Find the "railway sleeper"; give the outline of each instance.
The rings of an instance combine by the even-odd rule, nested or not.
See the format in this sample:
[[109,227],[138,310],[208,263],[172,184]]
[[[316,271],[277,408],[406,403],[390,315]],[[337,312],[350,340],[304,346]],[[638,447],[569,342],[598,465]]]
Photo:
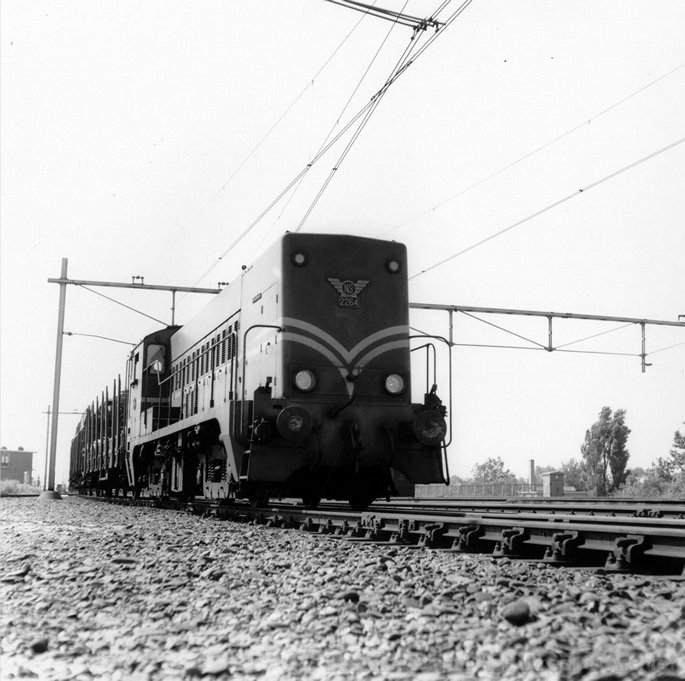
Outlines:
[[546,549],[542,562],[554,564],[568,564],[576,559],[579,546],[583,544],[584,540],[578,531],[566,531],[553,534],[552,545]]
[[388,543],[389,532],[384,527],[383,519],[372,516],[363,516],[357,526],[359,531],[354,533],[354,536],[346,536],[347,541],[382,543]]
[[318,533],[324,535],[331,535],[335,533],[335,526],[331,518],[327,518],[323,522],[319,524]]
[[398,523],[398,530],[392,533],[388,543],[402,545],[410,545],[414,543],[411,538],[410,533],[409,521],[406,519],[401,519]]
[[422,529],[418,544],[420,547],[431,548],[439,548],[443,546],[445,541],[444,536],[447,532],[447,528],[444,523],[430,523],[425,525]]
[[644,559],[644,553],[650,546],[646,538],[641,535],[629,535],[625,537],[620,537],[615,540],[615,546],[612,552],[607,557],[604,569],[612,571],[628,571],[634,569],[636,565]]
[[341,534],[347,538],[352,538],[363,537],[366,531],[362,524],[361,520],[359,520],[351,526],[346,519],[344,520],[342,525],[340,529]]
[[528,529],[520,527],[506,529],[502,530],[501,536],[501,540],[496,543],[492,555],[495,557],[520,557],[524,551],[523,543],[529,536]]
[[355,530],[346,519],[342,519],[344,520],[338,525],[336,527],[334,531],[333,536],[340,538],[344,538],[346,536],[354,536],[350,534]]
[[456,552],[475,552],[479,538],[483,535],[484,531],[483,527],[477,524],[469,524],[458,528],[458,535],[454,540],[450,550]]

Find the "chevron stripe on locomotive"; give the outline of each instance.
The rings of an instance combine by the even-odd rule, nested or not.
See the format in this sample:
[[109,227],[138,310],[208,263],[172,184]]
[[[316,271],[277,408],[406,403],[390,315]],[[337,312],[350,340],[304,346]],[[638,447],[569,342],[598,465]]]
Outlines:
[[298,497],[311,508],[323,498],[348,500],[354,508],[364,508],[376,498],[405,492],[417,483],[444,482],[446,410],[432,386],[420,404],[411,402],[409,313],[406,247],[400,243],[342,235],[287,234],[183,327],[171,326],[147,335],[129,355],[124,383],[88,407],[71,445],[71,484],[90,493],[190,499],[198,497],[230,501],[245,497],[256,506],[276,497]]

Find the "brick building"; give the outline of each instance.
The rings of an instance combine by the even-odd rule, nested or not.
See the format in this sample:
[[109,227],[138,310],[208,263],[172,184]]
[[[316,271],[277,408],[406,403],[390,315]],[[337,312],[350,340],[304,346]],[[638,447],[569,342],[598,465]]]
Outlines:
[[16,480],[23,483],[32,483],[32,477],[33,455],[35,452],[24,450],[21,446],[16,450],[11,450],[3,446],[0,450],[0,480]]

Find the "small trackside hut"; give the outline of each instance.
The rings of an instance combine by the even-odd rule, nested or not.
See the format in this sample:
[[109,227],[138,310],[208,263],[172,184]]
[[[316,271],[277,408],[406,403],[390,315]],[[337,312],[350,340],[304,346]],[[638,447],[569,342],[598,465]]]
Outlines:
[[147,336],[130,354],[127,373],[128,405],[126,474],[135,494],[145,496],[205,497],[229,501],[247,496],[255,505],[271,497],[296,496],[312,507],[322,498],[347,499],[356,508],[363,508],[376,498],[396,494],[394,479],[407,479],[412,483],[444,482],[445,409],[433,389],[418,404],[411,401],[410,339],[406,248],[400,243],[343,235],[288,234],[277,242],[183,327],[169,327]]

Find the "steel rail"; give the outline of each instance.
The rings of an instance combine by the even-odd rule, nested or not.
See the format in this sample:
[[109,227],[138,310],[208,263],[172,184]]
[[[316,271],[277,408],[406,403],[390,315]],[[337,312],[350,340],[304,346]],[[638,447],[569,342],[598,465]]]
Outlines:
[[572,500],[563,501],[558,499],[540,500],[521,500],[504,498],[494,499],[469,499],[427,498],[407,501],[375,502],[371,509],[399,511],[405,509],[413,511],[417,509],[433,512],[443,511],[449,514],[456,511],[467,512],[493,513],[570,514],[600,515],[615,516],[665,518],[685,518],[685,500],[655,501],[636,501],[624,499],[614,503],[596,499]]

